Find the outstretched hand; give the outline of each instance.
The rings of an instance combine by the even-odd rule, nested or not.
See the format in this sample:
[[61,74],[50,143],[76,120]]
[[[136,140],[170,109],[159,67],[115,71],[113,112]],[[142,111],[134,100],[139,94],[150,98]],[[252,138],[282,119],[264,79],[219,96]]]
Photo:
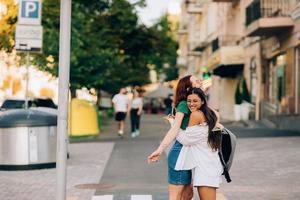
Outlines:
[[151,154],[149,155],[147,159],[149,164],[154,162],[158,162],[160,158],[160,156],[162,152],[158,149],[156,150]]

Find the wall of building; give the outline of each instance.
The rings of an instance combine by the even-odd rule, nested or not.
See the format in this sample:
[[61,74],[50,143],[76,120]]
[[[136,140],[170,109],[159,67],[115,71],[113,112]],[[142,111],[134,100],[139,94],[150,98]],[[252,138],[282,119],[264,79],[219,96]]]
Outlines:
[[[247,30],[246,21],[246,8],[255,0],[238,0],[233,3],[219,3],[206,1],[202,6],[203,10],[201,14],[194,16],[194,20],[190,20],[189,26],[194,26],[189,32],[189,44],[205,42],[204,48],[201,51],[201,55],[196,57],[190,57],[190,62],[194,66],[188,65],[189,72],[199,75],[201,78],[201,69],[199,72],[199,66],[206,66],[211,71],[220,65],[218,56],[220,50],[212,51],[212,41],[219,37],[219,50],[224,45],[241,46],[245,51],[243,76],[246,80],[247,86],[249,91],[252,96],[251,102],[254,106],[253,111],[256,120],[270,116],[294,115],[300,112],[300,13],[300,4],[296,7],[296,0],[289,0],[288,4],[292,4],[293,12],[294,27],[290,30],[284,29],[280,32],[275,33],[271,37],[268,32],[262,37],[248,37],[246,34]],[[231,79],[218,76],[212,76],[213,84],[209,92],[210,96],[209,102],[211,106],[219,110],[222,118],[228,120],[234,120],[234,95],[238,77]],[[276,93],[277,81],[273,76],[280,72],[280,59],[286,60],[284,64],[284,93],[279,103],[274,103]],[[270,2],[272,7],[274,2]],[[227,36],[223,38],[220,36]]]

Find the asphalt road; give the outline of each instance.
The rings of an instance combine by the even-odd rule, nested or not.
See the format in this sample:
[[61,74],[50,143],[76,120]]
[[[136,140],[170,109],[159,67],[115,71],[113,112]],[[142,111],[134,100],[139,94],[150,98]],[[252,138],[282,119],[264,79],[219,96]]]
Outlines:
[[[238,141],[235,158],[231,173],[233,182],[229,184],[224,182],[218,191],[219,195],[218,199],[242,200],[281,199],[300,200],[300,180],[296,178],[300,176],[300,148],[299,144],[300,140],[300,134],[296,132],[272,129],[261,127],[248,128],[235,124],[225,124],[238,136]],[[111,141],[115,142],[115,146],[101,179],[93,200],[164,200],[168,199],[167,184],[167,169],[166,158],[164,155],[159,163],[149,165],[146,160],[147,156],[157,147],[167,130],[168,126],[162,119],[163,115],[147,115],[142,118],[141,136],[137,138],[131,139],[129,131],[129,125],[127,121],[127,130],[124,139],[118,138],[117,134],[116,124],[112,121],[107,122],[103,127],[100,136],[97,140],[102,141]]]

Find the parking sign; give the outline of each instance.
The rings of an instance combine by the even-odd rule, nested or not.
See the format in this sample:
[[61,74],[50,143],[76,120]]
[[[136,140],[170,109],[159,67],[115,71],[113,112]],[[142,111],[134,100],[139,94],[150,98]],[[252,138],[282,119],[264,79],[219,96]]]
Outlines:
[[41,0],[20,0],[19,9],[19,13],[18,24],[27,25],[40,25],[41,23]]
[[41,51],[42,47],[43,35],[43,30],[42,26],[37,26],[21,25],[17,24],[16,29],[16,41],[15,46],[16,50],[21,51],[33,51],[37,52]]

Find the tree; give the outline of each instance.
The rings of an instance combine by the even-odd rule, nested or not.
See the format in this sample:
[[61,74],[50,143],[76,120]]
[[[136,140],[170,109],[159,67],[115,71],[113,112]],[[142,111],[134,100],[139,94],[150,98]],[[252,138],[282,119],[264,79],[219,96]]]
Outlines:
[[0,13],[0,25],[1,23],[0,30],[0,50],[3,50],[7,52],[11,52],[13,50],[14,46],[14,32],[16,24],[17,18],[17,5],[15,1],[13,0],[0,0],[0,5],[2,5],[3,11],[3,13]]
[[[146,63],[143,56],[148,52],[148,43],[149,39],[146,27],[138,24],[138,18],[136,13],[135,6],[140,4],[131,5],[127,0],[120,0],[116,1],[112,1],[107,10],[97,17],[91,27],[92,28],[91,32],[97,32],[97,38],[94,38],[99,41],[94,43],[98,45],[93,48],[95,53],[97,53],[105,51],[105,54],[98,55],[98,58],[103,58],[92,64],[99,66],[90,71],[89,78],[94,81],[90,82],[90,87],[100,88],[111,93],[114,93],[118,91],[120,87],[138,85],[148,83],[148,68],[146,67]],[[100,55],[106,55],[103,57]]]
[[[148,77],[149,71],[148,64],[155,64],[156,68],[159,72],[165,72],[171,69],[175,62],[176,44],[168,34],[170,30],[168,23],[164,17],[157,24],[150,28],[138,23],[138,18],[136,8],[140,6],[144,6],[145,0],[140,0],[133,4],[125,0],[72,0],[72,7],[71,46],[70,72],[70,86],[73,94],[76,89],[84,87],[99,89],[112,93],[117,92],[120,87],[129,86],[139,86],[150,82]],[[60,8],[59,0],[43,0],[42,20],[43,30],[43,49],[41,54],[35,54],[33,62],[37,66],[42,70],[47,71],[56,76],[58,75],[59,44]],[[16,10],[2,19],[5,25],[0,29],[4,39],[0,41],[1,49],[8,51],[14,48],[14,42],[9,43],[6,41],[13,41],[14,35],[14,29],[17,14]],[[16,9],[15,0],[5,0]],[[163,67],[165,63],[169,63],[169,69]]]
[[[135,11],[135,6],[139,6],[143,4],[142,0],[133,5],[124,0],[106,1],[91,1],[87,2],[83,0],[74,0],[72,6],[71,61],[70,74],[71,90],[73,91],[84,86],[89,88],[93,87],[97,89],[101,89],[112,93],[117,91],[122,86],[136,84],[140,85],[146,83],[147,78],[139,78],[136,73],[145,75],[147,72],[146,64],[141,61],[142,57],[140,56],[142,49],[135,52],[129,48],[137,48],[138,42],[135,42],[135,37],[129,37],[135,34],[140,33],[141,29],[137,25],[137,15]],[[45,31],[45,36],[43,54],[37,56],[36,63],[41,69],[46,70],[57,76],[58,63],[59,13],[58,1],[45,0],[43,7],[43,24]],[[144,37],[143,41],[139,40],[139,44],[146,42]]]
[[176,63],[178,44],[173,37],[173,32],[171,24],[168,20],[168,16],[167,14],[163,16],[151,27],[150,26],[150,30],[155,38],[153,41],[154,42],[153,47],[153,53],[148,56],[148,63],[153,65],[155,66],[155,70],[159,73],[165,73],[167,77],[166,80],[167,81],[176,79],[178,76],[178,70],[176,67]]

